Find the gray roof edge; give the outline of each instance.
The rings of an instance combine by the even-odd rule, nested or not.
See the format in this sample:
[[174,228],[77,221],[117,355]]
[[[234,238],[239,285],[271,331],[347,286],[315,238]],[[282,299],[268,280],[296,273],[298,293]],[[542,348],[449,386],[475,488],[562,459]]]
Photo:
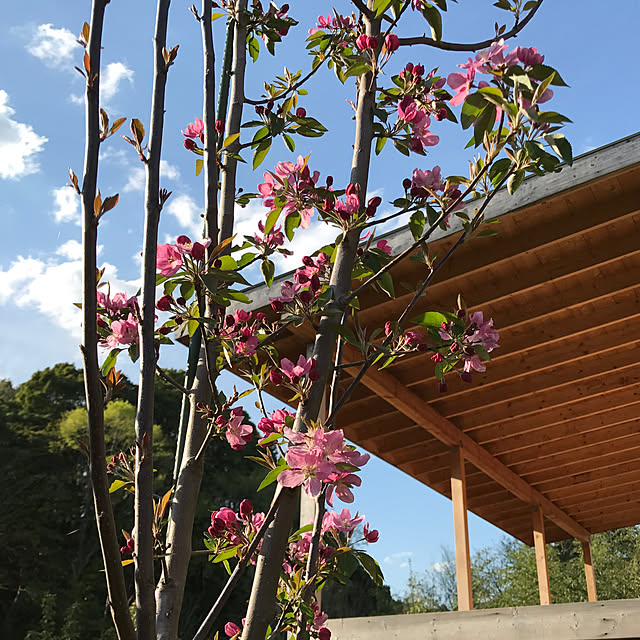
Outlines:
[[[525,179],[514,195],[509,195],[505,188],[495,195],[485,215],[485,219],[489,220],[531,205],[535,203],[601,177],[640,163],[640,132],[579,155],[575,158],[572,166],[564,165],[558,173],[552,173],[541,176],[531,176]],[[292,276],[293,270],[276,278],[270,287],[260,283],[243,290],[253,301],[247,305],[235,303],[228,309],[232,312],[237,307],[248,311],[258,309],[268,305],[270,297],[277,297],[280,293],[280,285]],[[415,241],[407,225],[379,236],[391,244],[394,254],[400,253]],[[431,237],[431,241],[459,232],[462,228],[462,222],[457,218],[448,230],[437,229]],[[485,199],[478,199],[467,203],[464,210],[468,215],[473,216],[473,210],[480,206]]]

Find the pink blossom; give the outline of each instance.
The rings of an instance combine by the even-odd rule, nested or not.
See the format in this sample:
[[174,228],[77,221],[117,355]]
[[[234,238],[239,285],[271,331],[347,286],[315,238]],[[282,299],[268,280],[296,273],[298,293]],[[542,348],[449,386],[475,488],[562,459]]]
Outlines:
[[418,113],[418,109],[416,101],[412,98],[406,95],[398,104],[397,108],[399,117],[407,122],[412,122]]
[[429,129],[430,123],[430,119],[424,110],[419,110],[412,123],[413,127],[414,141],[418,141],[423,146],[435,146],[439,141],[439,136],[432,133]]
[[445,183],[442,179],[440,166],[436,166],[431,170],[423,171],[419,169],[414,169],[413,176],[412,186],[421,189],[432,191],[440,191],[444,189]]
[[498,346],[499,335],[498,331],[493,328],[493,318],[484,323],[482,310],[469,314],[470,327],[475,329],[468,339],[470,343],[480,342],[485,349],[490,352]]
[[242,629],[232,622],[227,622],[224,627],[225,634],[230,638],[233,638],[237,636],[241,633]]
[[332,474],[329,479],[330,483],[327,489],[326,496],[326,500],[329,505],[333,507],[333,493],[343,502],[351,504],[354,500],[354,496],[351,490],[352,486],[361,486],[361,478],[354,473],[342,472],[343,473]]
[[203,134],[204,128],[204,124],[202,120],[198,118],[194,118],[194,123],[189,123],[185,129],[182,133],[186,138],[194,139],[199,137]]
[[161,275],[167,277],[173,276],[179,271],[182,266],[183,262],[182,254],[176,245],[166,244],[157,244],[157,268]]
[[302,447],[290,447],[285,456],[286,461],[290,468],[284,471],[278,475],[278,481],[282,486],[289,487],[294,487],[299,486],[304,483],[306,493],[312,497],[316,497],[320,493],[322,486],[322,482],[328,479],[330,475],[336,471],[335,465],[321,458],[319,452],[313,452],[306,450]]
[[449,101],[451,105],[456,106],[463,103],[469,93],[475,77],[475,68],[474,63],[470,58],[468,64],[472,65],[468,67],[465,74],[457,72],[449,74],[447,81],[450,87],[456,91],[456,95]]
[[251,439],[253,431],[253,427],[248,424],[242,424],[243,418],[242,409],[233,415],[228,424],[225,436],[232,449],[237,450],[243,449]]
[[376,248],[388,255],[391,255],[392,251],[392,248],[386,240],[381,240],[376,243]]
[[131,344],[136,344],[138,341],[138,320],[130,313],[126,319],[122,320],[116,320],[111,323],[110,328],[112,333],[106,338],[107,345],[112,348],[122,344],[126,345]]
[[369,530],[369,523],[365,523],[363,533],[365,540],[370,543],[374,543],[378,541],[379,537],[379,533],[378,530]]
[[463,371],[469,373],[473,370],[480,372],[486,372],[486,367],[478,355],[469,356],[467,354],[463,355],[464,362]]
[[293,384],[297,383],[300,377],[309,373],[310,380],[316,370],[317,364],[314,358],[307,359],[302,355],[300,355],[296,364],[294,366],[293,362],[286,358],[282,359],[280,367],[282,371],[289,379]]
[[349,508],[344,508],[339,515],[336,511],[333,511],[326,513],[323,518],[322,528],[323,532],[333,529],[339,532],[350,534],[355,530],[356,526],[365,520],[365,516],[364,515],[352,517]]
[[510,65],[520,63],[525,67],[538,65],[543,63],[545,58],[544,55],[539,54],[535,47],[529,48],[518,46],[507,55],[505,61]]

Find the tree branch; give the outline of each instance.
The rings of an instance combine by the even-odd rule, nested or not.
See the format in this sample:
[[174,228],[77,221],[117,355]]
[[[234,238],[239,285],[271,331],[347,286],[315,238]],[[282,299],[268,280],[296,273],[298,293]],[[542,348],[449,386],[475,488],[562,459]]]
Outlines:
[[192,391],[189,390],[172,378],[156,363],[156,372],[158,373],[159,377],[182,393],[184,395],[191,395]]
[[134,519],[136,610],[136,617],[138,640],[156,640],[156,609],[154,593],[155,586],[153,552],[154,548],[153,524],[154,518],[153,489],[153,424],[155,373],[156,367],[155,318],[157,245],[160,210],[160,165],[164,119],[165,90],[168,66],[164,58],[170,0],[158,0],[154,40],[154,74],[147,162],[145,164],[146,174],[145,197],[145,222],[143,252],[142,297],[140,331],[140,369],[136,421],[136,434],[137,450],[135,472]]
[[119,640],[135,640],[136,636],[130,614],[113,511],[111,503],[105,461],[106,456],[104,436],[104,403],[99,373],[97,346],[97,229],[98,223],[94,210],[94,201],[96,197],[100,135],[99,96],[101,45],[106,0],[94,0],[91,11],[89,40],[86,51],[90,64],[90,74],[87,79],[85,108],[86,120],[84,168],[82,185],[83,287],[83,339],[81,349],[83,357],[86,403],[88,415],[89,439],[89,470],[96,522],[106,579],[109,606]]
[[[424,35],[414,37],[400,38],[400,46],[425,45],[444,50],[453,51],[475,51],[489,47],[496,40],[497,36],[491,38],[480,42],[472,43],[454,43],[435,40]],[[538,0],[536,5],[531,9],[522,21],[516,23],[513,28],[501,35],[500,37],[506,40],[516,36],[528,23],[533,17],[542,4],[543,0]]]

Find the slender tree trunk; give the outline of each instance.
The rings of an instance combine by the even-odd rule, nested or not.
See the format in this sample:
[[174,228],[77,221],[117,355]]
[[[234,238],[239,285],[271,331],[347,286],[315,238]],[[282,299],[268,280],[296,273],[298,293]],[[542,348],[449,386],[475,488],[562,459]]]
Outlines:
[[[197,407],[199,403],[208,404],[211,398],[211,388],[215,381],[215,372],[208,372],[204,348],[209,349],[211,363],[215,362],[214,345],[203,340],[194,385],[184,451],[167,531],[167,547],[171,554],[166,560],[167,574],[163,575],[156,590],[157,608],[158,640],[173,640],[177,638],[178,627],[191,551],[191,542],[196,508],[204,467],[204,456],[197,457],[205,441],[207,433],[207,425]],[[205,132],[205,151],[203,169],[205,173],[206,227],[210,233],[215,230],[219,243],[232,235],[235,203],[236,167],[237,161],[227,158],[221,184],[221,201],[218,224],[211,218],[218,204],[208,200],[217,193],[217,173],[215,163],[214,134]],[[236,6],[233,39],[234,46],[230,106],[226,127],[226,136],[240,131],[244,98],[244,77],[246,49],[246,0],[239,0]],[[212,109],[213,99],[213,60],[208,57],[207,51],[211,52],[207,24],[202,24],[205,55],[205,71],[204,112],[205,124],[211,133],[215,126],[215,114]],[[222,90],[219,111],[226,102]],[[207,314],[213,313],[213,307],[207,307]],[[207,10],[203,3],[203,14]],[[214,245],[216,237],[211,237]],[[233,144],[228,150],[233,151]]]
[[136,615],[138,640],[156,640],[156,624],[154,591],[155,585],[153,557],[154,543],[152,527],[154,518],[153,499],[153,430],[156,351],[154,339],[157,242],[160,211],[160,164],[164,118],[165,91],[168,66],[164,58],[170,0],[158,0],[154,42],[154,76],[149,139],[149,148],[146,167],[145,208],[145,223],[143,253],[143,273],[140,338],[140,371],[136,426],[137,449],[135,475],[134,529],[135,553]]
[[100,138],[99,127],[99,75],[102,32],[106,0],[94,0],[91,13],[90,35],[87,50],[91,70],[87,83],[86,106],[86,135],[85,158],[82,187],[83,231],[83,341],[82,346],[86,400],[88,414],[90,474],[95,514],[107,585],[109,605],[119,640],[135,640],[135,633],[128,606],[128,602],[114,517],[109,494],[109,486],[106,470],[106,455],[104,437],[104,410],[103,393],[100,381],[97,350],[97,250],[97,221],[94,209],[96,192]]
[[[275,597],[286,546],[299,492],[292,490],[285,490],[276,517],[266,535],[259,555],[242,640],[264,640],[267,628],[272,621],[276,606]],[[366,195],[373,130],[373,113],[375,102],[375,82],[371,74],[365,74],[359,80],[354,152],[350,182],[360,185],[361,204]],[[306,430],[305,422],[317,419],[321,407],[324,390],[330,373],[333,349],[336,337],[335,318],[325,316],[320,320],[313,350],[317,363],[319,378],[313,383],[307,400],[299,406],[294,427],[295,432]],[[330,282],[334,299],[339,302],[351,289],[352,274],[359,238],[359,231],[348,232],[338,248]],[[379,34],[379,21],[372,22],[365,18],[367,35]]]

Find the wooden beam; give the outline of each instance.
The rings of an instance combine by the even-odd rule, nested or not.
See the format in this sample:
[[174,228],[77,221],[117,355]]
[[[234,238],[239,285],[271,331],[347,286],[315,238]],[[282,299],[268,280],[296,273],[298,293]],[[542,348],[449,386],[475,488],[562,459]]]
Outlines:
[[540,605],[547,605],[551,604],[551,597],[546,550],[546,543],[544,527],[544,517],[541,508],[536,508],[532,513],[533,535],[536,559],[540,601]]
[[[573,537],[583,541],[591,535],[586,529],[521,478],[509,469],[451,422],[436,411],[419,396],[402,385],[390,374],[384,371],[371,370],[361,379],[364,384],[387,402],[395,407],[444,443],[451,446],[460,446],[464,449],[466,460],[488,475],[518,498],[529,504],[541,506],[549,518]],[[354,347],[345,344],[345,357],[356,362],[358,352]]]
[[461,447],[455,447],[451,453],[451,495],[453,510],[457,591],[458,611],[467,611],[473,609],[473,600],[468,530],[464,460],[464,455]]
[[592,555],[591,540],[582,541],[582,546],[584,562],[585,575],[589,602],[593,602],[597,601],[597,595]]

